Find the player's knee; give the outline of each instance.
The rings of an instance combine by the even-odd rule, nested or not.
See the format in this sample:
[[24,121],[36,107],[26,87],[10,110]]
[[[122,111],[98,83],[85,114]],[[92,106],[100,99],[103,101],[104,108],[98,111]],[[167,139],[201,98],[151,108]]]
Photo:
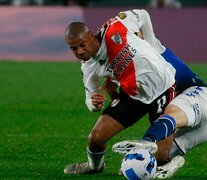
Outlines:
[[171,104],[167,106],[164,112],[165,115],[169,115],[174,118],[175,122],[176,122],[176,126],[177,128],[181,128],[187,126],[188,124],[188,118],[184,111],[176,106],[176,105]]
[[105,140],[101,134],[98,130],[92,130],[90,134],[89,133],[89,138],[88,136],[89,142],[90,144],[94,144],[95,145],[96,144],[97,145],[105,143]]
[[103,137],[98,131],[94,130],[93,130],[90,134],[88,138],[89,138],[89,140],[88,147],[91,152],[101,152],[105,151],[106,147],[106,143]]

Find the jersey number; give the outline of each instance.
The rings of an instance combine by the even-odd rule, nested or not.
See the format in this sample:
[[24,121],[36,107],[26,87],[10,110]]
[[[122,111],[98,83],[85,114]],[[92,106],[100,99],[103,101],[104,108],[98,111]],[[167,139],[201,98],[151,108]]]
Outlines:
[[158,114],[163,112],[163,108],[166,103],[166,96],[163,96],[162,98],[157,101],[158,106],[157,113]]

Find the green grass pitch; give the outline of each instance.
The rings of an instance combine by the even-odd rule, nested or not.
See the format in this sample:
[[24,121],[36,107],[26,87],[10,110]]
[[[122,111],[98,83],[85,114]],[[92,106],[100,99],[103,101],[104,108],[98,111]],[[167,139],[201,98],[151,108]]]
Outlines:
[[[95,175],[63,175],[63,169],[67,164],[86,161],[86,150],[88,134],[95,123],[100,113],[90,113],[87,109],[84,103],[84,91],[82,83],[79,63],[65,62],[60,63],[56,62],[8,62],[2,61],[0,64],[0,179],[82,179],[101,179],[105,180],[126,179],[117,174],[122,157],[112,152],[111,148],[114,143],[121,140],[140,138],[144,131],[149,125],[146,117],[144,118],[134,126],[121,133],[112,139],[108,144],[107,152],[105,158],[106,167],[103,174]],[[204,143],[186,155],[186,163],[182,169],[178,171],[172,179],[181,180],[207,179],[207,143]],[[190,67],[207,82],[207,64],[190,64]]]

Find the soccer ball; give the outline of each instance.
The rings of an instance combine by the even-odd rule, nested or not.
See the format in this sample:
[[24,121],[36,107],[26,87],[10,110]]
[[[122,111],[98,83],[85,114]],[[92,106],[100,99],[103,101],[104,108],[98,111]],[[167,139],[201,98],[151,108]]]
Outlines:
[[135,150],[130,150],[124,157],[122,161],[121,168],[121,170],[125,177],[129,180],[137,180],[135,179],[147,180],[152,179],[156,172],[157,162],[154,156],[148,150],[144,149],[133,149]]

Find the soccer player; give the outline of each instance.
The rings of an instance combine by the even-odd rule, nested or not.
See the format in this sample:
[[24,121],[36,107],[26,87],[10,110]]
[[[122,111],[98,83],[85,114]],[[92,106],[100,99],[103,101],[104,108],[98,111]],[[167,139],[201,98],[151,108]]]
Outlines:
[[[195,74],[178,58],[167,48],[162,45],[159,40],[155,37],[152,25],[149,14],[144,10],[140,10],[136,9],[134,10],[122,12],[116,17],[107,22],[105,25],[113,23],[113,21],[120,20],[128,29],[136,34],[142,35],[143,33],[143,38],[151,44],[165,59],[167,61],[173,65],[176,70],[176,76],[177,88],[179,89],[179,93],[190,87],[197,86],[206,86],[206,84]],[[184,163],[184,159],[179,156],[175,156],[178,154],[183,155],[185,154],[194,147],[203,142],[207,141],[207,133],[205,132],[206,124],[206,120],[204,119],[204,125],[200,128],[198,123],[195,127],[191,127],[188,131],[184,131],[184,129],[178,131],[176,134],[173,143],[173,135],[166,140],[158,143],[158,152],[156,153],[156,157],[159,163],[165,163],[168,158],[173,160],[167,164],[163,166],[159,167],[160,171],[158,171],[157,177],[163,178],[163,176],[168,177],[172,176],[175,171]],[[175,117],[181,119],[181,122],[187,121],[185,114],[187,109],[189,109],[188,115],[192,109],[190,109],[190,105],[186,107],[188,108],[172,105],[168,106],[166,112],[171,113],[172,112],[178,116]],[[195,97],[199,105],[201,104],[199,97]],[[182,105],[186,104],[184,100],[181,99]],[[195,119],[187,117],[193,122]],[[128,141],[124,141],[129,145],[131,145]],[[195,133],[200,134],[195,137]],[[107,89],[112,89],[114,88],[108,87]],[[190,88],[189,91],[193,91]],[[185,94],[186,92],[182,93]]]
[[[189,88],[172,100],[170,104],[165,108],[164,115],[159,117],[151,126],[143,137],[145,145],[142,147],[150,150],[152,142],[158,142],[158,154],[155,154],[157,159],[162,158],[163,152],[164,150],[164,158],[168,158],[172,160],[162,166],[158,166],[156,177],[161,178],[170,178],[184,163],[184,159],[180,156],[176,155],[185,155],[189,151],[198,145],[202,143],[207,141],[207,88],[200,86],[194,86]],[[113,151],[120,153],[125,153],[132,149],[140,148],[140,140],[124,141],[117,143],[113,146]],[[175,124],[170,125],[162,121],[163,117],[168,117],[171,124],[173,118],[175,123]],[[173,141],[173,136],[167,137],[172,133],[169,133],[169,127],[173,128],[175,130],[170,130],[172,132],[176,131],[175,134]],[[159,122],[160,120],[163,124],[163,127]],[[151,142],[147,145],[147,141]],[[166,139],[161,142],[162,139]],[[161,145],[159,144],[159,140],[161,143]],[[141,141],[141,145],[143,144]]]
[[127,11],[121,12],[114,18],[112,18],[106,23],[102,26],[103,29],[117,20],[121,21],[127,28],[130,32],[135,34],[145,40],[164,57],[164,59],[172,65],[176,70],[176,75],[175,77],[176,81],[176,85],[179,92],[178,93],[182,92],[188,88],[188,87],[195,86],[206,86],[205,82],[202,81],[200,77],[199,77],[194,73],[192,71],[181,59],[174,55],[174,54],[171,50],[164,46],[162,44],[159,39],[157,39],[154,33],[152,24],[151,19],[147,11],[143,9],[134,9]]
[[[118,20],[105,29],[104,28],[98,36],[93,35],[85,23],[77,22],[72,23],[65,29],[65,38],[66,42],[77,58],[82,60],[81,67],[83,75],[83,82],[85,87],[86,99],[86,105],[90,111],[100,111],[104,105],[105,97],[103,93],[99,91],[99,77],[108,77],[120,87],[119,99],[115,99],[103,112],[89,135],[89,139],[87,151],[88,159],[87,163],[78,163],[67,166],[63,171],[67,174],[99,173],[103,171],[104,167],[104,155],[106,147],[106,143],[114,136],[128,127],[134,124],[146,114],[149,113],[151,122],[155,121],[163,112],[168,103],[176,96],[175,84],[175,70],[171,64],[167,63],[164,59],[150,44],[143,40],[133,33],[129,31],[121,21]],[[164,97],[166,101],[161,106],[158,102],[162,101]],[[157,148],[156,144],[151,143],[154,148]]]

